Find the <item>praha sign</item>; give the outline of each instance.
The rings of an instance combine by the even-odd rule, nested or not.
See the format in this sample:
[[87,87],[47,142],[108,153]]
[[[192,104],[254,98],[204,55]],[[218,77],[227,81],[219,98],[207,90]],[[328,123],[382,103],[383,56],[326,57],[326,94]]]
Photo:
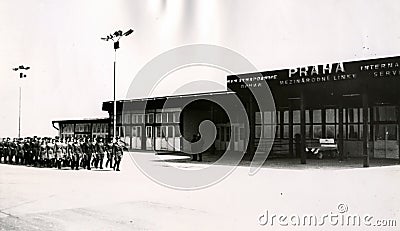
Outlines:
[[322,82],[344,80],[354,79],[357,77],[355,73],[347,74],[346,73],[344,65],[341,61],[340,63],[327,64],[323,65],[318,65],[289,69],[289,79],[283,80],[279,80],[279,85],[283,85],[304,84]]
[[364,81],[370,81],[376,79],[385,77],[388,78],[390,77],[395,78],[400,76],[400,57],[392,57],[388,58],[377,59],[349,62],[341,62],[326,64],[301,67],[275,71],[269,71],[256,73],[252,76],[248,76],[252,74],[245,74],[246,77],[238,78],[238,76],[228,76],[227,84],[240,84],[240,88],[250,88],[261,87],[263,82],[272,85],[286,86],[293,85],[308,84],[357,79],[361,80],[363,76]]

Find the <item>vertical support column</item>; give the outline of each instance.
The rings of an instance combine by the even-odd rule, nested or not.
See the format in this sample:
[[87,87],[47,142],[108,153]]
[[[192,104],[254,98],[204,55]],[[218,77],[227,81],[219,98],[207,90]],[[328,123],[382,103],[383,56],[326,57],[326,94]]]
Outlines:
[[370,139],[369,139],[371,143],[372,155],[373,158],[375,155],[375,137],[374,120],[375,122],[374,113],[374,107],[370,107]]
[[116,48],[115,51],[115,57],[113,69],[113,139],[116,140],[116,117],[117,113],[116,96]]
[[[215,111],[214,106],[214,104],[211,104],[210,112],[210,116],[211,120],[215,125],[216,123],[215,114],[214,109]],[[211,154],[215,154],[215,140],[216,142],[215,138],[212,146],[211,146],[209,150]]]
[[326,138],[326,109],[327,108],[323,107],[321,109],[321,118],[322,134],[322,138]]
[[305,120],[306,122],[305,113],[305,95],[303,91],[301,92],[300,107],[300,121],[301,141],[300,150],[301,148],[300,154],[301,152],[301,164],[306,164],[306,154],[305,150],[306,134],[306,129]]
[[339,151],[339,160],[342,161],[344,156],[344,137],[343,120],[343,107],[341,106],[339,106],[338,120],[339,124],[339,135],[338,139]]
[[[249,107],[249,123],[250,127],[249,132],[250,130],[249,139],[248,147],[249,153],[249,157],[253,158],[254,155],[256,150],[255,145],[255,114],[253,97],[251,94],[250,98]],[[231,141],[232,139],[234,137],[231,137]]]
[[295,154],[293,150],[293,136],[294,138],[293,131],[293,104],[292,100],[289,99],[289,132],[289,156],[294,157],[295,157]]
[[279,138],[283,139],[284,137],[284,110],[281,109],[279,114],[280,116],[280,121],[279,126],[280,132],[280,136]]
[[397,135],[398,151],[399,149],[398,154],[398,158],[399,156],[398,162],[400,165],[400,103],[399,103],[396,108],[398,109],[396,110],[397,116]]
[[363,157],[363,167],[369,167],[369,163],[368,146],[368,97],[366,93],[366,91],[364,91],[362,96],[363,114]]
[[[146,143],[147,143],[146,124],[146,114],[144,114],[143,117],[144,117],[143,119],[143,123],[144,124],[140,125],[141,129],[141,150],[147,150]],[[132,131],[132,127],[130,127],[131,131],[130,130],[131,136],[131,141],[130,146],[132,149],[132,142],[133,138]],[[175,127],[174,128],[175,130]],[[175,147],[174,148],[175,150]]]

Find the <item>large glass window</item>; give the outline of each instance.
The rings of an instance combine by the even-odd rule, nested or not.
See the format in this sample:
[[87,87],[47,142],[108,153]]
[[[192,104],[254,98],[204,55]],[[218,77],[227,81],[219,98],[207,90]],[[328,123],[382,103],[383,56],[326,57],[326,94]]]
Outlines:
[[152,113],[148,114],[147,115],[146,113],[145,118],[146,123],[154,123],[154,114]]
[[397,140],[397,125],[395,124],[382,124],[375,127],[377,127],[376,132],[376,140]]
[[321,110],[313,110],[313,121],[314,125],[316,123],[322,123],[322,115]]
[[173,126],[168,126],[167,129],[168,132],[167,133],[168,137],[171,138],[172,138],[174,134],[173,133]]
[[313,125],[313,137],[316,139],[322,138],[322,125]]
[[161,123],[161,113],[157,113],[156,116],[156,123]]
[[179,118],[180,112],[173,112],[173,122],[178,123],[179,123]]
[[383,106],[381,107],[377,107],[375,111],[375,118],[379,121],[397,121],[396,115],[397,115],[395,106]]
[[261,125],[256,125],[256,131],[255,129],[256,134],[255,135],[257,139],[261,138]]
[[168,114],[164,112],[163,114],[162,112],[162,123],[166,123],[168,121],[167,118]]

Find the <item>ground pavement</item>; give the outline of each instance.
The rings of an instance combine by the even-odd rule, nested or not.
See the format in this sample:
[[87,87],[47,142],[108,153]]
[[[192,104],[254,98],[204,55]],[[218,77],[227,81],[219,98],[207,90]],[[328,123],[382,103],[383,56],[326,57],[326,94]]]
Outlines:
[[[298,164],[298,160],[290,160],[270,162],[254,176],[248,176],[249,168],[241,165],[228,178],[215,185],[198,191],[180,191],[164,187],[154,182],[141,173],[132,161],[130,155],[148,155],[155,158],[153,153],[126,153],[123,159],[120,172],[105,170],[82,170],[76,171],[26,167],[0,164],[0,230],[400,230],[400,165],[360,168],[360,160],[348,161],[341,165],[334,161],[320,162],[311,159],[306,166]],[[297,226],[280,224],[276,220],[271,225],[271,215],[280,215],[303,218],[305,214],[319,216],[328,214],[372,216],[371,226],[331,225],[325,220],[324,226],[304,225]],[[171,162],[171,156],[163,156],[168,162],[149,160],[160,168],[167,168],[171,165],[192,169],[207,167],[208,163],[191,162],[186,159]],[[397,220],[396,227],[375,227],[378,219]],[[228,168],[229,164],[217,168]],[[348,210],[340,212],[344,207]]]

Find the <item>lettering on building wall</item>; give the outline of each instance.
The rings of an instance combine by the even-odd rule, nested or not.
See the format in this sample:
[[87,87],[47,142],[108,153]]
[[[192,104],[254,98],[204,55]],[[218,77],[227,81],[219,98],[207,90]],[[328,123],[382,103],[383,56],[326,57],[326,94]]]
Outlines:
[[289,69],[289,78],[296,77],[305,77],[314,76],[322,74],[322,75],[333,74],[344,73],[345,69],[343,63],[336,63],[332,64],[316,65],[312,66],[302,67],[291,69]]
[[387,63],[383,63],[366,65],[362,65],[360,66],[360,70],[365,72],[366,71],[373,71],[373,77],[377,78],[384,77],[393,77],[400,76],[400,67],[399,63],[395,62],[389,62]]

